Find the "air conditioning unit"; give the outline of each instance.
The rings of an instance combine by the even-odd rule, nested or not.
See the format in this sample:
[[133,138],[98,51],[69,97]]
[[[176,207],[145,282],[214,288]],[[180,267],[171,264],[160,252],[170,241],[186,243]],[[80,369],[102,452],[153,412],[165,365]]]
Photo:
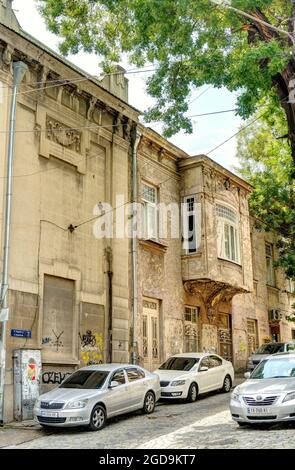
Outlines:
[[276,309],[272,309],[270,310],[269,311],[269,321],[278,321],[282,319],[282,313],[280,313],[280,311]]

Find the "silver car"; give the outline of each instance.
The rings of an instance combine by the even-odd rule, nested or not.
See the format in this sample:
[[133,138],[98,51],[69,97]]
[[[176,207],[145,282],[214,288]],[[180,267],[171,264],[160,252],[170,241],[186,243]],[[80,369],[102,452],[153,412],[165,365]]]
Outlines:
[[267,356],[277,353],[291,351],[295,351],[295,340],[290,342],[280,343],[276,342],[266,343],[260,346],[256,352],[251,355],[248,359],[247,364],[247,370],[251,372],[260,362],[263,359]]
[[253,423],[290,421],[295,420],[295,352],[286,352],[269,356],[260,362],[251,375],[248,371],[244,376],[249,379],[235,388],[231,396],[230,407],[232,418],[241,426]]
[[68,377],[60,386],[40,396],[34,406],[34,419],[43,426],[79,426],[84,425],[93,431],[103,429],[107,418],[140,409],[149,414],[153,412],[157,401],[160,397],[160,385],[158,376],[138,366],[118,364],[105,364],[103,365],[95,365],[81,368]]

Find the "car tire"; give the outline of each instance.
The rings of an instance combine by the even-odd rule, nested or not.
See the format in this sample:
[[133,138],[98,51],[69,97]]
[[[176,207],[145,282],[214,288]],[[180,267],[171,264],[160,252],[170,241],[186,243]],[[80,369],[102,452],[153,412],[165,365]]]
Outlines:
[[193,382],[190,386],[189,388],[187,397],[186,401],[189,403],[195,402],[197,400],[198,392],[198,388],[197,384]]
[[156,405],[156,401],[154,393],[152,391],[148,391],[145,396],[144,401],[143,409],[142,409],[145,414],[149,414],[153,413]]
[[96,405],[93,409],[91,413],[90,420],[88,427],[89,430],[94,431],[102,430],[106,423],[106,412],[105,408],[101,405]]
[[231,389],[232,385],[232,381],[230,376],[228,375],[226,375],[226,377],[224,379],[223,385],[221,391],[223,393],[229,393]]

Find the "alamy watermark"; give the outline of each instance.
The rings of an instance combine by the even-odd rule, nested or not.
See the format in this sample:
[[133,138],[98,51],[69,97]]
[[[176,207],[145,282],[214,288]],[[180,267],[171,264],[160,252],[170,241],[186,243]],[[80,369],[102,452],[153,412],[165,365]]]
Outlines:
[[195,202],[188,204],[186,201],[180,204],[173,202],[167,203],[150,204],[143,202],[134,203],[126,201],[124,195],[120,194],[116,196],[114,207],[106,202],[100,202],[93,208],[93,213],[96,218],[93,225],[93,233],[96,239],[106,238],[109,239],[113,238],[120,239],[126,238],[153,239],[182,239],[184,249],[188,249],[197,245],[198,229],[200,218],[201,204]]

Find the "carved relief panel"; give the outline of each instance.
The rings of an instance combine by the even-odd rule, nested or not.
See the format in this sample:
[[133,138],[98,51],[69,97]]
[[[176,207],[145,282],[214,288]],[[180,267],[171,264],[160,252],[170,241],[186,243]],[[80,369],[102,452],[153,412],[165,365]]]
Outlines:
[[66,113],[58,113],[39,105],[37,108],[36,119],[36,129],[39,134],[40,142],[39,155],[46,158],[54,157],[64,161],[76,167],[79,173],[85,174],[86,170],[86,154],[88,146],[89,134],[86,130],[81,129],[84,124],[79,120],[69,119]]

